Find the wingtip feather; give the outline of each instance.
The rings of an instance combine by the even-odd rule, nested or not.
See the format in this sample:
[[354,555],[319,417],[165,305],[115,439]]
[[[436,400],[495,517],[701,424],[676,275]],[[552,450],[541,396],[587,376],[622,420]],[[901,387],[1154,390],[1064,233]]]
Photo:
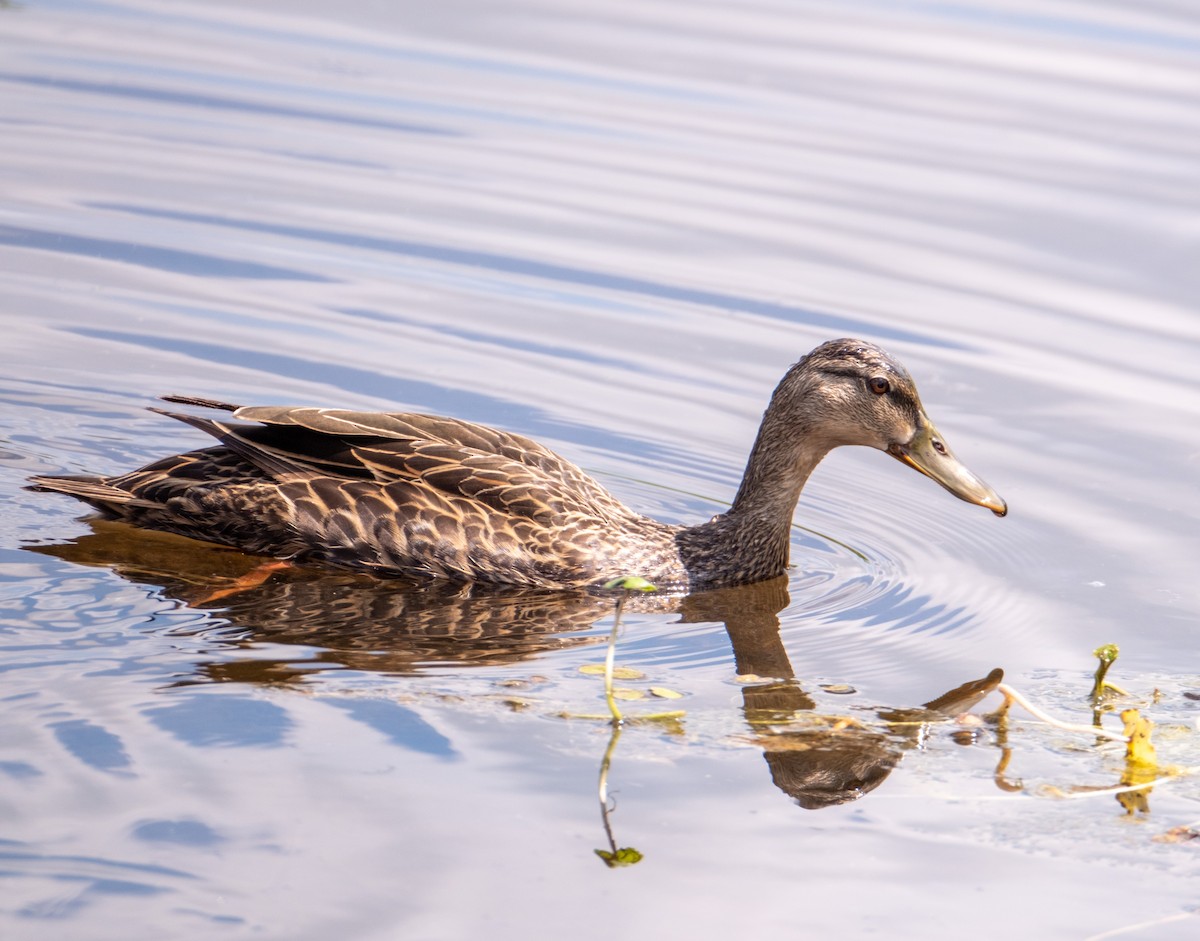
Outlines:
[[171,394],[160,396],[162,401],[196,407],[213,409],[232,412],[236,411],[243,406],[197,396]]

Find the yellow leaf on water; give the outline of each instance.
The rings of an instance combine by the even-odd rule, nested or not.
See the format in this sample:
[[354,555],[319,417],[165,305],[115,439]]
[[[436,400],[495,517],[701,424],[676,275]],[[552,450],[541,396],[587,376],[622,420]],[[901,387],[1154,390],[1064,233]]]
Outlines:
[[1126,766],[1121,778],[1122,785],[1148,785],[1116,795],[1117,800],[1129,815],[1149,813],[1149,797],[1153,788],[1148,787],[1159,773],[1154,746],[1151,740],[1152,722],[1140,715],[1137,709],[1130,708],[1121,712],[1120,716],[1124,724],[1124,732],[1127,737]]
[[1131,708],[1121,711],[1120,716],[1124,724],[1124,732],[1128,739],[1126,758],[1128,763],[1153,767],[1157,765],[1155,748],[1151,738],[1153,723],[1148,719],[1142,717],[1137,709]]
[[[617,666],[613,668],[612,674],[615,679],[630,680],[637,680],[645,678],[645,674],[635,669],[627,667]],[[606,671],[605,664],[586,664],[579,668],[579,672],[589,675],[596,675],[603,676]]]
[[626,700],[636,700],[643,699],[645,695],[644,691],[628,688],[614,688],[611,693],[615,699]]
[[669,699],[678,699],[683,698],[683,694],[668,688],[663,687],[653,686],[648,690],[652,695],[658,698]]

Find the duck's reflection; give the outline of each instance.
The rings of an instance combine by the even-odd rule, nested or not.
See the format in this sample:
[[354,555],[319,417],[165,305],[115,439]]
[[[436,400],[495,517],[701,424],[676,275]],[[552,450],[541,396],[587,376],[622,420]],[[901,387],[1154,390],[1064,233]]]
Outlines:
[[88,519],[93,532],[67,543],[29,548],[78,564],[109,568],[132,582],[160,587],[165,595],[212,614],[230,625],[223,639],[233,642],[298,646],[296,659],[246,660],[201,665],[201,680],[282,684],[301,683],[323,664],[379,673],[410,673],[439,664],[492,664],[517,662],[544,652],[596,641],[577,635],[611,612],[611,600],[581,592],[502,588],[437,581],[386,579],[328,569],[299,567],[273,571],[269,579],[255,583],[254,574],[267,560],[181,537],[135,529],[120,521]]
[[[274,572],[264,582],[253,577],[262,560],[183,538],[137,530],[117,521],[91,520],[92,533],[70,542],[32,549],[75,563],[109,568],[132,582],[160,587],[165,594],[199,609],[210,609],[229,625],[227,642],[303,646],[295,658],[247,658],[200,665],[194,682],[243,682],[274,685],[300,684],[324,664],[368,672],[411,673],[440,664],[491,664],[519,662],[545,652],[598,642],[594,633],[581,634],[613,612],[613,598],[600,594],[405,581],[303,568]],[[1000,669],[941,695],[915,711],[876,710],[871,724],[817,714],[815,702],[797,681],[781,637],[778,613],[789,604],[786,576],[769,582],[678,597],[630,596],[625,610],[675,612],[683,623],[725,623],[739,675],[746,679],[742,688],[744,718],[761,748],[775,784],[804,808],[820,808],[855,800],[879,786],[893,770],[905,748],[917,744],[930,723],[968,710],[1002,681]]]
[[971,708],[997,687],[1004,677],[1000,668],[942,694],[917,709],[876,711],[882,726],[879,730],[843,717],[818,715],[815,702],[798,683],[782,640],[778,614],[789,602],[786,577],[747,588],[721,590],[682,599],[680,610],[684,621],[723,621],[731,639],[738,675],[765,678],[760,682],[752,681],[743,686],[743,710],[748,725],[754,730],[775,784],[804,808],[815,809],[856,800],[880,785],[895,767],[904,748],[918,745],[930,724],[955,717]]

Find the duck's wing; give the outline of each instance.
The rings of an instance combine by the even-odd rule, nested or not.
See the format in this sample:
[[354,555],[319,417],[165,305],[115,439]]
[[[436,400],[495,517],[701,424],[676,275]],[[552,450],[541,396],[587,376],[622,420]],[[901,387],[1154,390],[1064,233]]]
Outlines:
[[548,524],[565,516],[579,515],[608,520],[630,519],[634,515],[601,485],[575,465],[528,438],[457,419],[410,413],[379,413],[308,407],[244,406],[173,395],[167,401],[228,411],[235,422],[183,413],[158,410],[213,435],[249,464],[275,480],[315,477],[374,480],[382,485],[398,481],[414,481],[448,495],[468,497],[504,514],[523,516]]

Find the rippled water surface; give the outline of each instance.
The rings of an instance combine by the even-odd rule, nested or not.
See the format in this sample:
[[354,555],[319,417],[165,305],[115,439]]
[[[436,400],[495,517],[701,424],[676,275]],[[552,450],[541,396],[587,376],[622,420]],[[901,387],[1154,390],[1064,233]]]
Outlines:
[[[1021,719],[971,732],[937,719],[971,706],[973,688],[937,698],[995,669],[1050,710],[1086,723],[1093,647],[1120,644],[1114,677],[1157,724],[1160,760],[1200,766],[1199,389],[1200,21],[1188,4],[785,2],[224,3],[33,0],[0,5],[0,324],[0,488],[0,932],[7,938],[512,938],[774,934],[780,937],[1196,937],[1198,845],[1153,839],[1200,819],[1195,776],[1156,785],[1144,812],[1127,816],[1111,796],[1052,801],[1046,789],[1118,784],[1121,752]],[[69,499],[21,490],[30,473],[111,472],[199,444],[197,431],[143,410],[160,393],[452,414],[536,437],[581,464],[634,508],[676,523],[706,519],[732,498],[766,398],[787,366],[820,341],[845,334],[879,341],[910,367],[931,415],[962,458],[1008,498],[1010,517],[998,521],[875,452],[843,448],[821,465],[800,501],[790,577],[741,591],[631,603],[616,658],[641,674],[621,684],[683,697],[629,702],[628,711],[684,713],[609,735],[599,680],[579,668],[602,660],[612,606],[593,597],[389,582],[305,568],[223,595],[255,559],[91,520]],[[592,851],[610,848],[595,786],[607,750],[613,844],[642,852],[641,863],[609,870]]]

